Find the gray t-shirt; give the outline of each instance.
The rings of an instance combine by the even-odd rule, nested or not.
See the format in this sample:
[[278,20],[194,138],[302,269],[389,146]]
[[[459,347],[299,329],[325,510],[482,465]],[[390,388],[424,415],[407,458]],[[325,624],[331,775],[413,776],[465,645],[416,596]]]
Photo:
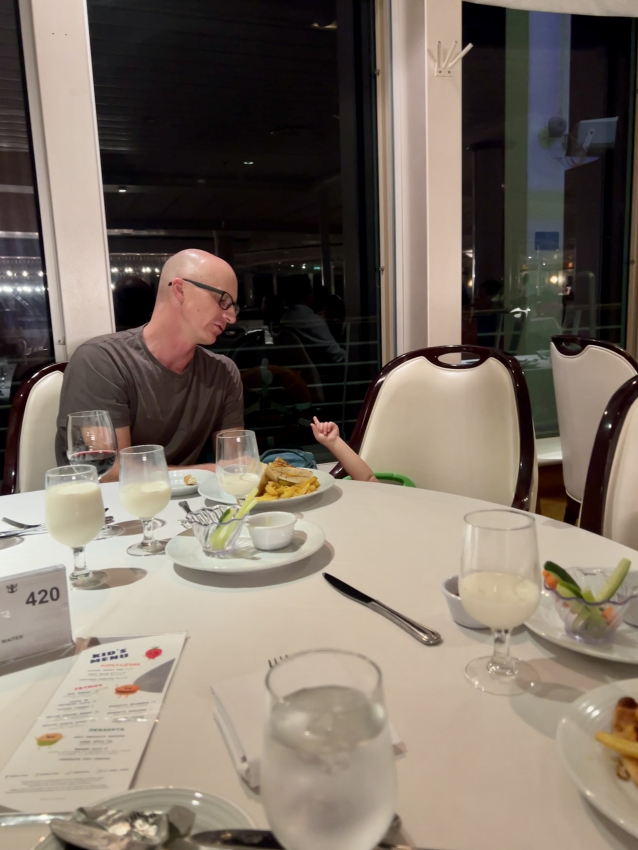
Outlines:
[[65,371],[57,422],[56,449],[57,463],[66,464],[66,423],[68,413],[97,409],[108,410],[115,428],[130,426],[132,445],[157,444],[164,446],[168,465],[186,465],[195,463],[215,432],[226,428],[243,428],[243,395],[240,374],[236,365],[228,358],[197,347],[193,358],[182,374],[175,373],[160,363],[146,347],[141,327],[91,339],[82,345],[74,353]]

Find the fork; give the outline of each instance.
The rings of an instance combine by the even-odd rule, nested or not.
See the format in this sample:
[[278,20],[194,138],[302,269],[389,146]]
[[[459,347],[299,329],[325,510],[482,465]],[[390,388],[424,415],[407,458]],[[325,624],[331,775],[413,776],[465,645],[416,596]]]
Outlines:
[[[42,524],[23,528],[16,527],[15,530],[4,530],[0,531],[0,539],[15,537],[29,536],[46,533],[47,531],[46,524]],[[105,517],[105,524],[108,525],[114,523],[114,517],[110,515]]]
[[286,654],[268,660],[268,665],[271,670],[280,663],[290,657]]
[[[23,523],[19,521],[13,520],[7,517],[2,517],[1,521],[16,528],[24,530],[29,530],[41,528],[45,527],[45,523],[33,524],[29,524]],[[108,510],[108,508],[105,508],[105,514]]]

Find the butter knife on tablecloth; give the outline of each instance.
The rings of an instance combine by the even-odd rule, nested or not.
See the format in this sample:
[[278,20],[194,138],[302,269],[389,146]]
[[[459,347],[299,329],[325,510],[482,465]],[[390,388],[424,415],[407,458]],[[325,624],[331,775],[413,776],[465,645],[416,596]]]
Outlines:
[[373,598],[367,595],[328,573],[323,573],[324,578],[336,589],[343,594],[387,618],[420,642],[429,646],[436,645],[442,642],[441,634],[428,628],[417,622],[412,620]]

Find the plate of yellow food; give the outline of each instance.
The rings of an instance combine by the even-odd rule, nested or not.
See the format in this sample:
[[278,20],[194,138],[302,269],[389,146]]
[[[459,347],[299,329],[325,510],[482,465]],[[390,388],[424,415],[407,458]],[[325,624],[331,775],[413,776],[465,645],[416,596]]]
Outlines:
[[586,799],[606,816],[633,836],[638,837],[638,679],[630,679],[604,685],[586,693],[574,702],[560,721],[557,732],[557,744],[560,756],[570,776]]
[[[318,494],[326,492],[334,483],[334,478],[328,473],[320,470],[294,467],[287,464],[280,457],[268,464],[261,463],[261,477],[258,487],[257,500],[259,506],[278,506],[279,511],[283,509],[288,510],[288,506],[313,497]],[[233,505],[237,504],[237,498],[223,491],[214,472],[199,488],[199,493],[206,498],[219,503]]]

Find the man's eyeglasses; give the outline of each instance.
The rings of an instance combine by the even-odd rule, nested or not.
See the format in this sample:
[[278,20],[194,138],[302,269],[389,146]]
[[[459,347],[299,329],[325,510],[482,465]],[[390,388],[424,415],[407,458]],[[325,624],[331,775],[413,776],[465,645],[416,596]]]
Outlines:
[[[213,292],[220,295],[219,302],[219,306],[224,310],[234,309],[235,316],[238,316],[240,311],[240,306],[232,297],[228,292],[190,279],[182,278],[181,279],[199,288]],[[168,286],[172,286],[172,281],[169,281]]]

